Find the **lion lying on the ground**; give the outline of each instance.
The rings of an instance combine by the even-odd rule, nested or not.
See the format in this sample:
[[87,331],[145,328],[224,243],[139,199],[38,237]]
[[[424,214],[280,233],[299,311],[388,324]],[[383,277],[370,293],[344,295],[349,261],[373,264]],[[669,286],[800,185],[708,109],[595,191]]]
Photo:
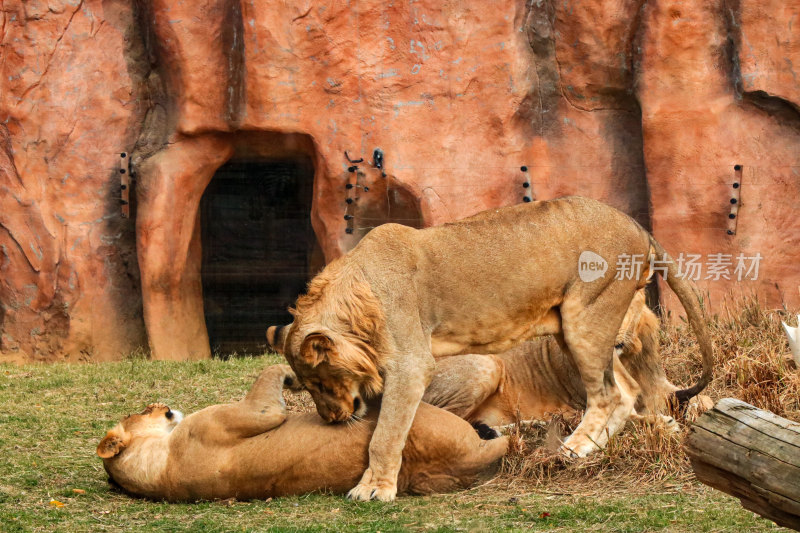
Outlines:
[[646,284],[651,269],[633,267],[653,261],[667,270],[666,280],[684,307],[703,354],[703,373],[697,384],[675,395],[682,402],[699,393],[711,379],[713,356],[700,304],[690,282],[680,278],[678,268],[660,245],[630,217],[606,205],[586,198],[571,197],[490,210],[457,222],[419,230],[395,224],[379,225],[346,255],[330,263],[309,285],[307,294],[298,298],[293,321],[284,336],[283,354],[313,398],[321,416],[328,421],[343,421],[363,412],[365,400],[382,394],[381,412],[369,448],[369,466],[350,496],[359,500],[393,500],[404,445],[412,420],[435,369],[434,358],[469,353],[499,353],[536,336],[557,335],[560,347],[570,354],[582,379],[587,398],[584,419],[562,445],[562,454],[581,457],[605,445],[633,412],[632,398],[622,394],[614,379],[613,347],[634,294]]
[[[555,415],[569,416],[586,407],[586,394],[575,364],[560,347],[554,336],[526,342],[506,352],[495,355],[470,354],[445,357],[438,360],[435,374],[423,397],[423,401],[454,413],[487,432],[489,427],[505,426],[520,420],[546,420]],[[614,377],[621,393],[634,399],[634,417],[663,422],[672,427],[675,423],[669,413],[674,393],[679,389],[667,379],[659,355],[658,341],[659,323],[655,314],[646,306],[644,290],[639,290],[634,298],[622,329],[618,335],[614,359]],[[709,408],[711,400],[699,394],[699,408]]]
[[[237,403],[211,406],[186,417],[162,404],[152,404],[141,413],[126,417],[103,437],[97,450],[111,479],[131,494],[170,501],[225,499],[257,499],[325,490],[341,493],[352,487],[366,467],[368,446],[374,427],[374,419],[338,425],[325,424],[316,414],[286,414],[281,390],[285,383],[292,383],[295,377],[287,365],[275,365],[263,371],[245,398]],[[507,437],[483,441],[467,422],[448,412],[426,405],[418,410],[404,451],[398,486],[401,491],[413,493],[443,492],[468,487],[498,463],[507,450]]]

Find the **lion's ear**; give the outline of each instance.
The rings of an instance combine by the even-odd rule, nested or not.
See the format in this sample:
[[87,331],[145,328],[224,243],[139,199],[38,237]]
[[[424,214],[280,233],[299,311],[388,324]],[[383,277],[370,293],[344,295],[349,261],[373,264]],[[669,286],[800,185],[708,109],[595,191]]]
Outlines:
[[281,326],[268,326],[266,333],[266,337],[268,345],[273,351],[276,351],[276,339],[277,335],[276,334],[279,330]]
[[335,343],[330,336],[322,332],[315,332],[306,336],[301,346],[300,352],[300,356],[306,364],[310,365],[312,368],[317,366],[324,361],[330,360],[332,354],[335,350]]
[[292,325],[291,323],[290,325],[274,326],[268,327],[266,334],[267,341],[270,348],[277,353],[284,355],[284,345],[287,334]]
[[98,456],[104,459],[108,459],[117,455],[126,447],[130,440],[130,434],[116,427],[107,432],[106,436],[102,439],[98,446],[96,451]]

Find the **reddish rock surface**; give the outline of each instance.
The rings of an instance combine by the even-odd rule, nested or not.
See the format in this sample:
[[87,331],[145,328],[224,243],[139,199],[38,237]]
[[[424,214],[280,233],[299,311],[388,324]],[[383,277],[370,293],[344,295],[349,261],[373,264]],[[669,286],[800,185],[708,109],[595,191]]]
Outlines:
[[[770,305],[800,305],[798,258],[800,227],[794,206],[800,184],[800,98],[794,65],[800,65],[799,0],[697,2],[625,0],[506,2],[315,2],[150,0],[134,11],[123,1],[40,2],[12,0],[2,6],[0,114],[0,361],[114,359],[145,346],[159,359],[208,358],[210,351],[203,313],[201,199],[216,170],[227,161],[309,156],[314,164],[311,221],[327,261],[350,249],[372,226],[388,221],[431,225],[522,200],[531,189],[537,199],[577,193],[602,199],[638,218],[674,254],[730,254],[729,279],[699,281],[715,308],[730,292],[757,290]],[[121,150],[131,152],[136,174],[135,221],[120,217],[118,161]],[[758,281],[739,283],[734,272],[737,255],[761,255]],[[743,165],[735,235],[728,235],[734,165]],[[384,151],[384,170],[371,165],[375,148]],[[364,158],[354,173],[344,151],[353,159]]]
[[[715,2],[689,3],[677,1],[649,4],[645,10],[641,68],[637,92],[642,108],[647,177],[653,201],[653,234],[675,254],[701,254],[706,264],[709,254],[721,254],[720,259],[730,262],[728,280],[704,270],[698,284],[710,294],[712,308],[717,309],[727,297],[757,293],[772,306],[800,304],[797,248],[800,243],[800,222],[796,204],[800,187],[800,102],[747,92],[748,83],[740,83],[735,66],[743,64],[742,80],[747,78],[740,43],[748,35],[747,40],[760,39],[771,43],[763,48],[765,57],[779,49],[773,46],[774,31],[786,38],[800,5],[795,3],[794,14],[788,9],[774,11],[760,23],[771,21],[768,27],[744,23],[728,4]],[[775,93],[789,94],[789,87],[780,82],[793,74],[788,55],[785,62],[774,56],[769,64],[779,70],[759,73],[760,83],[771,84]],[[757,280],[740,281],[735,271],[740,254],[745,258],[761,255]],[[734,165],[742,165],[739,209],[735,236],[727,233],[736,176]],[[741,2],[741,14],[753,13],[746,0]],[[672,294],[666,291],[667,303],[674,307]],[[795,50],[799,34],[795,33]]]
[[128,1],[3,2],[0,29],[0,146],[0,352],[2,361],[45,360],[115,360],[146,344],[132,227],[119,217],[118,152],[132,149],[140,132],[144,110],[139,104],[136,86],[143,75],[136,70],[133,20]]

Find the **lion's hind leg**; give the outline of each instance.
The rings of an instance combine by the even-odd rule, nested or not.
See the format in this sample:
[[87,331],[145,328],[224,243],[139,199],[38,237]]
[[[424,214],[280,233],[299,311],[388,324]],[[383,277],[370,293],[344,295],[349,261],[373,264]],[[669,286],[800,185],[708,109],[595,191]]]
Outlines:
[[613,357],[614,379],[620,392],[620,401],[613,410],[606,425],[606,429],[604,433],[609,436],[615,434],[618,430],[622,428],[629,419],[636,414],[635,405],[641,393],[641,388],[638,383],[630,374],[615,354]]
[[506,454],[509,444],[509,437],[500,437],[489,440],[481,439],[468,422],[453,414],[428,405],[421,405],[417,413],[414,425],[403,453],[403,469],[401,482],[413,493],[426,493],[450,491],[467,487],[480,479],[485,479],[495,473],[500,464],[500,459]]
[[470,416],[478,410],[490,396],[496,393],[501,384],[504,372],[502,363],[490,355],[469,354],[446,357],[436,361],[436,369],[434,375],[423,396],[423,401],[452,413],[466,420],[471,420]]
[[[633,412],[636,396],[629,390],[622,391],[615,378],[614,351],[615,339],[627,307],[618,305],[620,301],[629,301],[633,293],[632,287],[628,296],[625,286],[611,284],[587,306],[578,298],[568,299],[561,305],[562,323],[562,344],[571,355],[579,372],[586,391],[586,410],[581,422],[575,430],[563,443],[560,452],[570,457],[584,457],[595,450],[602,449]],[[635,383],[622,366],[618,365],[625,376]]]

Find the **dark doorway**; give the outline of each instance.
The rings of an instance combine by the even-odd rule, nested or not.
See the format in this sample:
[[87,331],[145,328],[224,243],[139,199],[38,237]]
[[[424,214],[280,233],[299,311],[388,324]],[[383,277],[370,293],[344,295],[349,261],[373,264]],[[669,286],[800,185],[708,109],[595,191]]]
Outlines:
[[323,266],[322,255],[311,225],[311,208],[314,168],[310,158],[302,156],[296,158],[264,161],[240,160],[229,162],[218,170],[205,191],[201,204],[202,247],[203,251],[202,275],[205,315],[212,352],[221,355],[236,353],[263,353],[266,346],[265,332],[268,325],[289,323],[292,319],[287,309],[305,289],[306,282]]

